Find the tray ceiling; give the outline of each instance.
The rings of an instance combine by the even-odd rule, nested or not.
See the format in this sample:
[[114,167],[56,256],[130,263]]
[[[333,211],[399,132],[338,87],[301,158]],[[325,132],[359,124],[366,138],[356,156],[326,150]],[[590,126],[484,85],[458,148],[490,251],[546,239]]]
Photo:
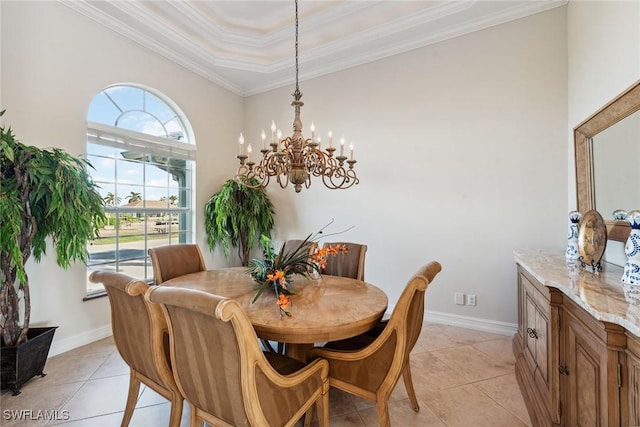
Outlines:
[[[292,84],[295,76],[294,47],[294,19],[295,7],[293,1],[213,1],[199,0],[167,1],[59,1],[127,38],[240,95],[245,96]],[[316,1],[300,0],[299,5],[299,47],[300,81],[380,59],[564,5],[567,0],[484,0],[402,1],[396,0],[374,1],[352,0]]]

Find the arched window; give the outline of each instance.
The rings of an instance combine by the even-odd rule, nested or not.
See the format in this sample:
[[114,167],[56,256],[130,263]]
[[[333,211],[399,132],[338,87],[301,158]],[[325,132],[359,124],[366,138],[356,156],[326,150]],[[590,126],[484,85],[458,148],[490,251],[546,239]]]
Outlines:
[[[149,280],[154,276],[147,252],[150,247],[190,242],[194,240],[195,214],[193,208],[196,149],[190,125],[177,106],[164,96],[148,88],[126,84],[107,87],[94,97],[89,107],[87,118],[87,157],[95,169],[90,171],[105,201],[107,221],[101,228],[100,236],[89,245],[89,273],[94,269],[120,271],[138,278]],[[87,282],[87,296],[104,292],[102,286]]]

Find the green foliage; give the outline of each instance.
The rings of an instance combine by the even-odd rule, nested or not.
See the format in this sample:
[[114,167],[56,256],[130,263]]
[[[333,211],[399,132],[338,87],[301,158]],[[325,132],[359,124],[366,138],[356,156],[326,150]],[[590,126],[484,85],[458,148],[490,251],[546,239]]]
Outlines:
[[236,247],[243,266],[248,266],[250,250],[255,247],[261,235],[270,235],[274,222],[274,208],[263,187],[253,188],[241,184],[235,180],[229,179],[224,184],[220,191],[214,194],[205,205],[205,225],[208,246],[213,251],[218,244],[222,247],[224,255],[228,256],[231,247]]
[[[30,304],[27,275],[24,267],[31,254],[38,262],[46,251],[47,238],[51,239],[56,252],[57,263],[66,270],[73,261],[88,262],[87,242],[98,235],[98,225],[105,223],[103,201],[88,171],[90,164],[86,159],[74,157],[61,149],[43,149],[23,144],[16,139],[11,129],[1,126],[0,161],[0,214],[1,274],[0,311],[5,321],[1,328],[6,344],[16,343],[27,331],[30,314]],[[24,322],[19,329],[19,306],[18,289],[22,289],[25,308]]]

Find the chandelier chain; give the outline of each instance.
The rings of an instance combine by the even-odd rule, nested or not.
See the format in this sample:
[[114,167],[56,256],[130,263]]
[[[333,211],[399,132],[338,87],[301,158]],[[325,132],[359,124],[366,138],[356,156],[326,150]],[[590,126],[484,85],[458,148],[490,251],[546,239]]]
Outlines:
[[295,94],[299,94],[299,73],[298,50],[298,0],[295,0],[295,79],[296,81]]

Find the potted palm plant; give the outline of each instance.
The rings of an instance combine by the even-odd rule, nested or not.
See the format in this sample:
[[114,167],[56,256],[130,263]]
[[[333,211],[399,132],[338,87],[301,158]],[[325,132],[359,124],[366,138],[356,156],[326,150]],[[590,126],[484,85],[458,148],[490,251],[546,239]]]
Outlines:
[[222,247],[225,256],[229,256],[230,247],[237,247],[239,257],[243,266],[248,266],[251,249],[257,246],[261,235],[270,236],[274,223],[274,208],[263,187],[252,188],[244,185],[233,179],[229,179],[224,184],[221,189],[210,198],[205,206],[205,225],[208,246],[213,251],[218,244]]
[[[98,227],[105,219],[103,201],[87,169],[90,165],[86,159],[75,157],[60,149],[42,149],[19,142],[10,128],[0,127],[1,144],[0,149],[0,262],[0,312],[3,321],[0,325],[2,388],[10,388],[17,394],[21,385],[35,375],[42,374],[55,328],[30,328],[31,301],[28,277],[24,266],[31,256],[38,262],[44,253],[49,239],[55,248],[57,263],[66,270],[73,261],[87,262],[88,256],[86,243],[97,235]],[[45,335],[43,344],[35,337]],[[30,360],[38,357],[43,360]]]

